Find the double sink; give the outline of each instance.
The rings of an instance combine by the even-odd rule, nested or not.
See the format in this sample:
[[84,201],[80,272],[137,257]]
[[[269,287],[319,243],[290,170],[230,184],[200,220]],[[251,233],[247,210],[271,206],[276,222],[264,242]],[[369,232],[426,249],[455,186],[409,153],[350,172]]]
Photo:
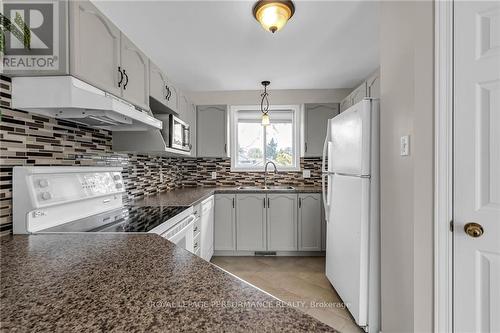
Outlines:
[[271,191],[275,190],[284,191],[295,191],[295,187],[289,186],[241,186],[236,189],[238,190],[257,191]]

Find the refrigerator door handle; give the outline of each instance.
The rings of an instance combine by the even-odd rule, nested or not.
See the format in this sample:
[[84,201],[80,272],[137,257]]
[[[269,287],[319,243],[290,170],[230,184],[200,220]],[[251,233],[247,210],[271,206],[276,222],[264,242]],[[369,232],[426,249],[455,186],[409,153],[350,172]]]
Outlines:
[[322,162],[322,172],[324,173],[328,172],[326,169],[327,152],[328,148],[328,144],[330,137],[330,120],[328,120],[327,124],[327,132],[324,143],[323,147]]
[[326,191],[326,184],[325,178],[326,180],[329,175],[327,174],[322,174],[322,194],[323,204],[325,212],[325,219],[328,224],[328,218],[329,206],[328,195]]

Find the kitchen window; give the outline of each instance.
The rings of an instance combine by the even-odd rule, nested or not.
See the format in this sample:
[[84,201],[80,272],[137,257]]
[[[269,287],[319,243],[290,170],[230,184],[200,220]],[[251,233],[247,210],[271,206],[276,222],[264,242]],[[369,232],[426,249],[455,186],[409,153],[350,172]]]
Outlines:
[[299,130],[299,106],[272,106],[269,111],[270,119],[270,125],[264,127],[261,123],[262,113],[259,106],[231,106],[231,128],[230,132],[231,140],[231,171],[264,171],[265,163],[272,160],[276,165],[279,171],[300,171]]

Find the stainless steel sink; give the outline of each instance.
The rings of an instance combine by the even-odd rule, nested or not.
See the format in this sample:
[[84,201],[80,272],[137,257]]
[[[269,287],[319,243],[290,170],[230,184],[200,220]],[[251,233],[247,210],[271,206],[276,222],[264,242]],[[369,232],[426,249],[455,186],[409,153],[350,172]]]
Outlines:
[[295,189],[294,187],[290,186],[266,186],[268,187],[260,186],[241,186],[236,189],[241,190],[246,190],[259,191],[257,190],[264,191],[274,190],[287,191],[294,191]]

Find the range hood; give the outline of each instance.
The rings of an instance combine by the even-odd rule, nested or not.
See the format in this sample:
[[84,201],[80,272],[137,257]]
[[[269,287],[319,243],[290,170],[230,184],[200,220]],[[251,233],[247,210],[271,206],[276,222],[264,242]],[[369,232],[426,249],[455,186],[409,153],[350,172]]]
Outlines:
[[162,122],[150,115],[148,111],[142,110],[127,102],[92,86],[72,76],[48,76],[44,77],[12,77],[12,107],[18,109],[83,124],[91,127],[117,131],[144,131],[162,128]]

